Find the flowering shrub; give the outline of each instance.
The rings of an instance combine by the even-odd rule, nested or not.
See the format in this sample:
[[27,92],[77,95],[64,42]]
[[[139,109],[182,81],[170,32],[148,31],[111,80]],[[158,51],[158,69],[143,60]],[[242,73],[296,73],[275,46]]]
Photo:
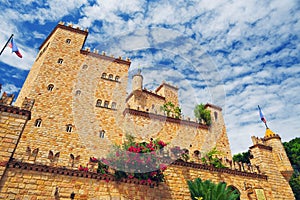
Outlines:
[[87,167],[80,165],[78,169],[80,171],[88,172],[88,167]]
[[167,169],[165,161],[167,161],[161,157],[161,153],[163,149],[167,144],[161,140],[152,140],[149,142],[135,143],[133,136],[128,136],[127,141],[121,146],[116,146],[109,154],[106,159],[101,159],[98,166],[98,173],[107,173],[107,166],[108,166],[116,170],[114,175],[117,179],[126,178],[136,178],[146,183],[157,182],[164,182],[164,177],[163,172]]
[[90,157],[90,162],[95,162],[93,163],[100,161],[98,159],[94,157]]

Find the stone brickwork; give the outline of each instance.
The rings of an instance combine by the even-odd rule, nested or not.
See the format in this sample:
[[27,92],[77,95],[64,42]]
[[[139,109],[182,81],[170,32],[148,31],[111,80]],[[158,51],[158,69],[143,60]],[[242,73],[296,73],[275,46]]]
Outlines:
[[190,195],[186,181],[195,179],[199,177],[204,180],[209,179],[216,183],[223,181],[239,190],[242,199],[256,199],[252,190],[256,188],[263,188],[266,195],[271,199],[272,192],[268,185],[267,176],[243,172],[238,172],[234,170],[224,169],[223,170],[207,166],[197,164],[180,162],[178,161],[168,167],[165,173],[166,182],[157,184],[156,183],[150,184],[134,179],[124,179],[117,181],[112,177],[97,174],[89,172],[87,173],[71,170],[54,168],[42,166],[19,163],[11,163],[4,179],[0,186],[0,198],[5,199],[69,199],[72,192],[74,192],[75,198],[83,200],[88,199],[101,199],[105,200],[114,199],[139,200],[143,199],[148,200],[160,200],[179,199],[186,200],[190,199]]
[[260,138],[252,137],[253,143],[254,145],[250,147],[251,154],[253,157],[250,162],[254,165],[260,165],[260,170],[264,172],[268,177],[270,183],[269,186],[273,192],[273,199],[294,199],[293,194],[288,182],[292,174],[293,170],[280,139],[279,135],[273,135],[275,136]]
[[166,101],[165,99],[166,102],[170,102],[174,104],[176,106],[174,107],[179,106],[178,97],[178,88],[172,85],[165,82],[164,82],[154,91],[158,94],[165,97]]
[[[242,199],[258,199],[255,190],[265,194],[267,200],[288,199],[294,199],[288,183],[292,170],[279,136],[270,134],[262,139],[254,139],[254,144],[250,149],[253,156],[252,165],[247,167],[243,164],[231,162],[231,153],[221,107],[209,104],[204,107],[211,111],[212,125],[208,126],[188,119],[169,117],[160,112],[160,108],[164,103],[171,102],[178,106],[178,88],[166,83],[161,84],[156,91],[152,92],[142,88],[142,78],[139,79],[130,95],[126,98],[126,92],[130,60],[119,57],[107,56],[105,52],[99,54],[98,50],[82,49],[89,32],[59,23],[45,40],[27,78],[15,104],[21,108],[0,104],[0,199],[69,199],[72,192],[76,195],[75,199],[191,199],[186,181],[199,177],[204,180],[209,179],[215,182],[223,181],[239,190]],[[211,166],[198,163],[199,159],[190,159],[196,163],[177,161],[170,165],[165,172],[166,182],[158,185],[145,183],[129,179],[117,181],[110,175],[105,176],[95,173],[97,166],[89,162],[90,157],[105,157],[113,144],[121,144],[124,140],[127,133],[134,135],[140,141],[147,141],[151,138],[159,138],[173,146],[189,149],[191,157],[194,151],[198,150],[202,155],[214,147],[221,151],[227,169],[218,169]],[[89,166],[89,172],[78,171],[78,165]]]
[[[125,111],[126,120],[125,121],[128,132],[135,136],[139,140],[149,140],[149,138],[159,138],[164,141],[168,141],[173,146],[180,146],[183,148],[189,149],[190,153],[191,153],[197,150],[203,155],[209,151],[214,147],[217,147],[218,150],[222,152],[223,156],[231,160],[231,153],[225,127],[218,133],[212,132],[211,128],[205,125],[190,121],[179,119],[169,117],[152,113],[145,112],[132,110],[129,109]],[[221,120],[223,118],[220,116]]]
[[11,159],[15,150],[17,144],[22,133],[24,127],[27,122],[30,118],[30,112],[13,107],[5,105],[0,105],[0,183],[2,179],[2,177],[6,169],[7,164]]

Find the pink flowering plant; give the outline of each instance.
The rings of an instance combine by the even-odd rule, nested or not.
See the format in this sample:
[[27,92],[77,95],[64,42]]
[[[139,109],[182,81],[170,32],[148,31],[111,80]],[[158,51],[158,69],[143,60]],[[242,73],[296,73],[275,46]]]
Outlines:
[[157,139],[155,140],[151,139],[149,142],[145,142],[137,143],[132,136],[127,136],[127,141],[121,146],[115,146],[106,159],[101,159],[99,166],[101,169],[97,171],[104,174],[107,170],[106,165],[115,170],[115,174],[114,174],[117,179],[126,178],[136,178],[146,183],[157,182],[164,182],[164,177],[163,173],[167,168],[167,164],[170,163],[170,157],[163,157],[163,148],[167,146],[167,144],[161,140]]

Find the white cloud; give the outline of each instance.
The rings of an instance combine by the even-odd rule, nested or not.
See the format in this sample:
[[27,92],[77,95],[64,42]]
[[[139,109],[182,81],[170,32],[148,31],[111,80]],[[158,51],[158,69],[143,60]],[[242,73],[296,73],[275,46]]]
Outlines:
[[[26,42],[30,37],[45,38],[45,33],[30,30],[23,26],[24,22],[40,26],[49,22],[57,22],[66,15],[67,20],[91,31],[86,45],[107,52],[116,56],[133,57],[131,70],[135,70],[139,64],[145,72],[145,85],[154,86],[160,83],[164,79],[177,84],[180,88],[180,99],[186,115],[191,115],[195,103],[211,101],[223,107],[228,133],[234,152],[247,149],[251,143],[250,135],[264,136],[264,128],[257,115],[257,104],[262,105],[272,128],[286,140],[296,136],[299,130],[298,119],[300,97],[297,91],[300,91],[300,59],[300,26],[298,1],[294,0],[254,1],[232,1],[214,0],[192,1],[174,0],[145,2],[136,0],[128,1],[115,0],[109,1],[98,1],[93,4],[86,0],[70,0],[62,2],[57,0],[48,1],[45,5],[33,0],[28,1],[20,0],[19,7],[7,1],[2,1],[5,6],[0,5],[2,9],[0,26],[6,28],[0,30],[0,41],[6,41],[10,33],[15,33],[19,48],[25,59],[20,59],[6,49],[1,57],[1,61],[12,66],[23,69],[29,69],[37,52],[30,45],[39,46],[35,44],[28,45]],[[171,60],[173,65],[167,66],[157,63],[163,60]],[[156,53],[149,51],[149,47],[156,49]],[[39,6],[33,10],[33,5]]]

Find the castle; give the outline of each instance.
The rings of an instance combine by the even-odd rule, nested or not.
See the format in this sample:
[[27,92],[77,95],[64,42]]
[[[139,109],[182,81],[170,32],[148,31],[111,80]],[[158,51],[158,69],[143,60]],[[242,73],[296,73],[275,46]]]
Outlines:
[[[100,53],[96,50],[82,49],[89,32],[60,22],[41,45],[38,55],[14,105],[12,107],[13,96],[4,93],[0,101],[0,199],[129,199],[190,199],[187,181],[199,177],[204,180],[209,179],[216,183],[223,181],[240,193],[240,199],[274,200],[283,199],[295,199],[288,182],[293,172],[292,168],[282,144],[280,136],[267,129],[264,138],[252,137],[253,145],[249,148],[251,152],[251,165],[233,162],[221,108],[207,103],[204,108],[210,110],[212,121],[210,126],[177,116],[173,113],[167,114],[159,108],[169,102],[179,107],[178,88],[164,81],[154,92],[143,88],[143,77],[140,70],[132,78],[132,90],[128,96],[126,90],[128,79],[128,72],[131,62],[128,58],[109,56],[104,52]],[[92,166],[88,172],[79,171],[77,166],[89,164],[90,157],[105,157],[110,147],[115,144],[122,144],[128,132],[141,141],[157,138],[188,150],[192,160],[185,162],[177,160],[170,164],[165,172],[165,182],[157,184],[140,182],[136,180],[118,180],[95,173],[96,166]],[[209,151],[213,147],[222,152],[223,161],[227,168],[221,169],[196,161],[198,155]]]

